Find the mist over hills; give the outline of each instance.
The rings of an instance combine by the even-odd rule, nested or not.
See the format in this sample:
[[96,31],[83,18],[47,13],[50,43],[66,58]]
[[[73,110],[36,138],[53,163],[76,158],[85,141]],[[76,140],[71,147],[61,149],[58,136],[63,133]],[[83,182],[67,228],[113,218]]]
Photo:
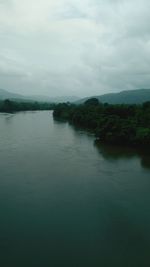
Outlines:
[[79,98],[75,96],[68,96],[52,97],[40,95],[35,95],[27,96],[10,92],[6,90],[2,89],[0,89],[0,100],[11,99],[9,100],[22,101],[30,101],[47,102],[55,103],[62,102],[74,102],[78,100],[79,100]]
[[97,98],[100,102],[104,103],[113,104],[139,104],[143,103],[147,101],[150,101],[150,89],[136,89],[138,90],[134,90],[122,91],[118,93],[111,93],[97,96],[87,97],[80,100],[75,103],[80,104],[81,104],[85,102],[87,100],[94,97],[95,98]]
[[0,100],[11,99],[19,99],[24,98],[22,95],[9,92],[9,91],[2,89],[0,89]]
[[10,92],[6,90],[2,89],[0,89],[0,100],[11,99],[9,100],[22,101],[32,101],[45,102],[56,103],[69,102],[73,102],[77,104],[82,104],[87,100],[94,97],[98,99],[99,101],[103,103],[116,104],[140,104],[147,101],[150,101],[150,89],[142,89],[132,90],[122,91],[118,93],[111,93],[102,95],[87,97],[80,99],[79,97],[73,96],[68,96],[52,97],[41,95],[33,95],[27,96]]

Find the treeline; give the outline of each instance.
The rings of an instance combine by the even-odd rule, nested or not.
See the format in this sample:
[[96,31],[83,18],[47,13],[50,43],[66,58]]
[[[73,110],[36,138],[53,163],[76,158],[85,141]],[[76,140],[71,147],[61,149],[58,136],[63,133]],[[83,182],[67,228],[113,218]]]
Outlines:
[[96,137],[102,142],[120,145],[145,146],[150,146],[150,102],[147,102],[141,105],[115,105],[105,104],[99,103],[98,99],[92,98],[94,99],[87,100],[84,104],[80,105],[64,104],[59,104],[55,106],[53,114],[54,118],[68,121],[73,124],[80,127],[87,129],[95,133]]
[[10,112],[27,111],[45,110],[53,110],[55,105],[53,104],[48,103],[32,102],[22,102],[14,101],[7,99],[3,101],[0,101],[0,112]]

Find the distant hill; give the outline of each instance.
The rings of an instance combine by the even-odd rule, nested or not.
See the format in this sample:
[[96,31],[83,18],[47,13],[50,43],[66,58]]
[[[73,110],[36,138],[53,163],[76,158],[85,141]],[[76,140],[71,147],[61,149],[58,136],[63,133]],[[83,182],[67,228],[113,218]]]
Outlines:
[[77,104],[81,104],[85,102],[87,100],[94,97],[95,98],[97,98],[100,102],[104,103],[115,104],[139,104],[148,101],[150,101],[150,89],[139,89],[135,90],[123,91],[118,93],[114,93],[106,94],[98,96],[95,96],[84,98],[76,102]]
[[0,100],[11,99],[19,99],[24,98],[22,95],[18,94],[12,93],[3,89],[0,89]]
[[150,101],[150,89],[142,89],[134,90],[122,91],[118,93],[113,93],[95,96],[88,97],[81,99],[75,96],[68,96],[52,97],[40,95],[33,95],[27,96],[10,92],[3,89],[0,89],[0,100],[11,99],[9,100],[22,101],[32,101],[45,102],[56,103],[69,102],[73,102],[77,104],[81,104],[85,102],[87,100],[91,98],[97,98],[100,102],[104,103],[115,104],[139,104],[148,101]]
[[0,89],[0,100],[11,99],[9,100],[22,101],[30,101],[47,102],[55,103],[64,102],[74,102],[78,100],[79,100],[79,98],[74,96],[68,96],[56,97],[52,97],[40,95],[35,95],[27,96],[19,94],[13,93],[10,92],[3,89]]
[[45,101],[56,103],[68,102],[72,102],[79,101],[80,98],[79,98],[75,96],[68,96],[52,97],[40,95],[33,95],[28,98],[33,99],[36,101],[38,101],[47,102]]

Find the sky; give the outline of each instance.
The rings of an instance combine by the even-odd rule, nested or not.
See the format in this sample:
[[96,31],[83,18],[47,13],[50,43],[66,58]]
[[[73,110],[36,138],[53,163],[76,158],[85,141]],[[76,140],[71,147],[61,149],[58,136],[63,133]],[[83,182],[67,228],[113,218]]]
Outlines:
[[150,88],[150,0],[39,0],[0,0],[0,88],[8,90],[12,92],[24,94],[36,94],[54,96],[77,96],[81,97],[141,88]]

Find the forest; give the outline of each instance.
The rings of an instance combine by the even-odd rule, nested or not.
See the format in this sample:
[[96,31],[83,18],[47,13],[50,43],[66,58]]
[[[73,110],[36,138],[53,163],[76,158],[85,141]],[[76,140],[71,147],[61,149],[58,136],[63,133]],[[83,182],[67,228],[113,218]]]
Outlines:
[[54,119],[67,121],[76,126],[92,131],[100,142],[121,145],[125,145],[145,147],[150,147],[150,101],[138,105],[136,104],[131,105],[123,104],[118,104],[114,105],[105,103],[103,104],[99,102],[96,98],[88,99],[84,104],[76,105],[68,103],[64,103],[56,105],[53,113]]
[[55,105],[50,103],[36,102],[31,101],[29,102],[23,101],[25,102],[14,101],[7,99],[3,101],[0,101],[0,112],[12,112],[23,111],[46,110],[53,110]]

